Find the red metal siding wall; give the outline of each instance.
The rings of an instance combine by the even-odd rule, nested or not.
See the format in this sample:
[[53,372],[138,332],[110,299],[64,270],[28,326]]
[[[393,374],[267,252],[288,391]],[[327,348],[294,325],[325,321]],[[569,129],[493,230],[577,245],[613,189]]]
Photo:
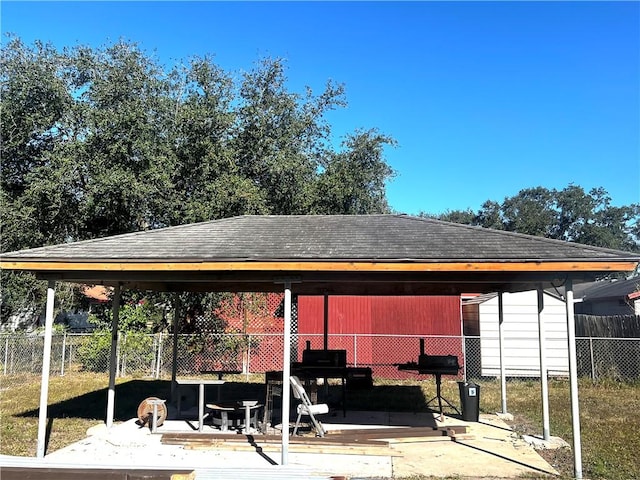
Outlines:
[[[339,334],[368,334],[373,333],[372,322],[372,307],[375,297],[361,296],[329,296],[329,332]],[[351,360],[353,351],[356,347],[359,364],[368,364],[373,363],[373,354],[372,339],[369,337],[359,337],[357,347],[353,345],[337,346],[333,348],[343,348],[347,350],[347,357]]]
[[[329,349],[346,349],[348,363],[353,364],[353,352],[357,349],[358,364],[384,365],[412,360],[417,360],[419,339],[396,338],[382,335],[426,335],[461,336],[461,301],[459,296],[330,296],[328,300],[328,334],[338,336],[329,338]],[[303,349],[306,341],[304,334],[322,334],[324,330],[324,296],[298,296],[298,331],[301,341],[299,349]],[[461,355],[461,348],[455,340],[431,341],[428,346],[428,354],[452,354]],[[322,348],[322,339],[316,336],[311,338],[312,348]],[[356,338],[357,345],[353,345],[352,334],[362,334]]]
[[[328,334],[352,334],[356,333],[369,334],[426,335],[461,335],[461,309],[459,296],[329,296]],[[320,296],[298,296],[298,332],[303,334],[324,333],[324,298]]]
[[[372,310],[374,332],[388,334],[429,336],[433,335],[450,336],[459,336],[461,331],[461,301],[459,296],[416,296],[388,297],[375,297]],[[417,360],[419,352],[419,339],[408,339],[388,337],[374,337],[371,343],[372,352],[371,364],[376,365],[385,365]],[[457,341],[451,342],[447,339],[436,340],[427,338],[426,347],[427,353],[432,355],[461,354]]]
[[324,301],[322,296],[298,296],[298,333],[302,334],[317,333],[323,333],[323,323]]
[[[328,301],[328,333],[334,335],[371,334],[372,330],[371,302],[374,297],[358,296],[329,296]],[[298,296],[298,332],[301,337],[305,334],[322,334],[324,330],[324,296]],[[347,361],[352,364],[354,347],[352,337],[335,337],[329,339],[329,349],[347,349]],[[357,346],[358,358],[359,363],[372,363],[372,340],[368,337],[361,337]],[[322,341],[315,337],[312,341],[312,348],[322,348]],[[304,349],[304,341],[298,348]]]
[[[358,296],[330,296],[328,300],[329,311],[328,318],[328,334],[334,334],[372,333],[372,325],[371,302],[374,297]],[[324,296],[298,296],[298,333],[324,333]]]
[[459,296],[405,296],[401,297],[387,296],[373,297],[372,310],[372,325],[374,333],[414,335],[461,335],[461,305]]

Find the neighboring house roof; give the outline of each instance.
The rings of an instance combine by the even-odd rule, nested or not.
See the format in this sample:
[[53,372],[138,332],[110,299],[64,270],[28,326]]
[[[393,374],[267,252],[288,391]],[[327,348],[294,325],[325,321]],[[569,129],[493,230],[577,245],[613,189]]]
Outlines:
[[[308,293],[313,285],[315,292],[328,292],[338,280],[343,285],[332,292],[356,293],[356,285],[368,284],[367,293],[386,292],[390,294],[485,292],[504,289],[507,284],[519,283],[516,289],[527,289],[544,282],[548,284],[567,275],[589,281],[602,272],[634,270],[640,255],[607,249],[405,215],[366,215],[268,216],[243,216],[1,254],[0,267],[40,272],[42,277],[56,280],[112,284],[126,282],[134,287],[181,291],[185,288],[211,290],[215,283],[225,284],[224,288],[249,289],[248,281],[274,284],[276,276],[297,276],[302,285],[295,291]],[[425,282],[431,283],[430,292],[413,286]]]
[[574,298],[584,302],[589,301],[593,301],[609,299],[634,299],[640,297],[640,276],[625,280],[605,280],[583,284],[574,290]]
[[83,285],[80,289],[82,294],[88,298],[101,303],[105,303],[109,301],[112,289],[101,285]]

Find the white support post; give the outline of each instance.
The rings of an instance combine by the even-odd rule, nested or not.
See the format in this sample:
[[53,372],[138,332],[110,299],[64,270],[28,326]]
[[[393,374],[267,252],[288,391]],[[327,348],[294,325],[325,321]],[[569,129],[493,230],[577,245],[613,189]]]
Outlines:
[[292,308],[291,281],[284,281],[284,334],[283,357],[283,372],[282,395],[282,438],[281,465],[288,465],[289,436],[290,391],[291,392],[289,379],[291,371],[290,369],[291,355],[291,318]]
[[499,333],[499,353],[500,373],[501,395],[501,413],[507,414],[507,404],[506,381],[506,372],[504,356],[504,333],[503,329],[504,315],[503,296],[503,292],[498,292],[498,317],[499,323],[498,327]]
[[111,345],[109,369],[109,381],[106,416],[106,424],[107,428],[111,428],[114,420],[115,404],[115,385],[117,362],[116,353],[118,341],[118,326],[121,290],[120,284],[115,287],[112,303],[112,310]]
[[572,279],[568,278],[565,285],[566,293],[566,307],[567,325],[568,347],[569,374],[570,380],[570,390],[572,425],[573,439],[574,465],[574,473],[575,479],[579,480],[583,479],[582,468],[581,435],[580,428],[578,386],[575,330],[574,307],[573,284]]
[[544,293],[542,287],[538,287],[537,292],[538,314],[539,351],[540,376],[541,388],[542,411],[543,429],[543,439],[548,441],[550,437],[549,410],[548,377],[548,372],[546,354],[546,344],[544,318]]
[[178,400],[177,396],[179,394],[176,381],[177,375],[178,338],[179,339],[180,328],[179,319],[181,306],[179,294],[175,293],[174,296],[174,307],[173,330],[172,360],[171,387],[171,399],[172,403],[176,404]]
[[47,294],[47,299],[45,313],[45,325],[41,384],[38,427],[36,458],[41,458],[45,457],[46,443],[47,412],[50,366],[51,348],[52,340],[53,320],[55,293],[55,282],[51,279],[48,283]]

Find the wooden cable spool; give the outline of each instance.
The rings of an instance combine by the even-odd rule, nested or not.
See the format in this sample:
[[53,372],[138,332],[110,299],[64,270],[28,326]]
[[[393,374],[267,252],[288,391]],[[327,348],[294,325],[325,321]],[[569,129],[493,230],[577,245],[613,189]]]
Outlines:
[[[139,421],[142,425],[149,424],[150,426],[153,415],[153,406],[152,401],[159,401],[160,399],[156,397],[149,397],[141,402],[137,410],[137,416]],[[167,408],[164,402],[157,405],[157,412],[158,416],[157,421],[157,426],[161,426],[166,418],[167,416]]]

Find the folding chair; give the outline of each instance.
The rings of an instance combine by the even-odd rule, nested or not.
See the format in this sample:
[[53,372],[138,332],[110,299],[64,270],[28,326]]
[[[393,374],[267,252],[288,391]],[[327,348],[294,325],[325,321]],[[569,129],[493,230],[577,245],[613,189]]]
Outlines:
[[294,376],[290,376],[290,381],[294,397],[300,401],[297,407],[297,412],[298,414],[295,426],[293,431],[293,435],[296,435],[302,415],[306,415],[310,417],[310,420],[316,431],[316,436],[324,437],[325,431],[320,421],[315,418],[316,415],[329,413],[329,409],[327,404],[312,404],[307,394],[298,377]]

